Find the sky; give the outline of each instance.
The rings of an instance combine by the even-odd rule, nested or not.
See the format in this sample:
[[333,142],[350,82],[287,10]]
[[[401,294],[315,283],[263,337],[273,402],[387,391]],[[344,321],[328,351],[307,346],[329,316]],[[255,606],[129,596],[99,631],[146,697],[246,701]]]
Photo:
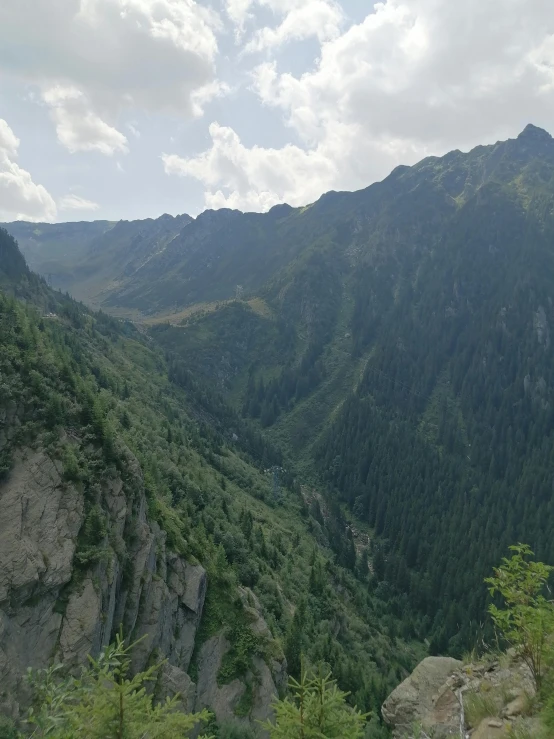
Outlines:
[[245,211],[265,211],[280,201],[296,206],[311,203],[328,190],[356,190],[383,178],[398,164],[411,164],[425,157],[516,136],[530,122],[554,133],[554,0],[547,0],[293,0],[0,0],[0,220],[67,221],[157,217],[163,213],[196,215],[207,208],[233,207]]

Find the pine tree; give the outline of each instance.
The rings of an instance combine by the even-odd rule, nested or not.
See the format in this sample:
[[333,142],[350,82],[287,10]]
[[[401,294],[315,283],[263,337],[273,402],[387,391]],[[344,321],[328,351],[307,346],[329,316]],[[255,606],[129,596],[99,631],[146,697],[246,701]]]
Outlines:
[[30,674],[29,679],[35,693],[35,706],[29,712],[28,723],[34,727],[33,737],[48,737],[52,739],[129,739],[173,739],[191,730],[200,722],[210,718],[207,710],[197,714],[185,714],[178,711],[178,696],[159,704],[154,704],[152,696],[146,692],[146,684],[155,680],[161,664],[154,665],[130,678],[130,653],[135,644],[126,647],[120,634],[114,644],[106,648],[97,660],[89,657],[90,665],[84,669],[79,678],[60,678],[62,667],[56,666]]
[[361,714],[356,708],[352,708],[345,702],[349,694],[339,690],[331,675],[308,675],[303,668],[300,681],[291,678],[289,685],[292,696],[274,703],[275,723],[267,722],[263,725],[270,735],[271,739],[362,739],[368,714]]
[[287,668],[290,675],[295,678],[300,677],[301,673],[301,657],[303,646],[303,632],[307,606],[306,600],[302,599],[294,614],[292,622],[286,636],[284,649],[287,662]]

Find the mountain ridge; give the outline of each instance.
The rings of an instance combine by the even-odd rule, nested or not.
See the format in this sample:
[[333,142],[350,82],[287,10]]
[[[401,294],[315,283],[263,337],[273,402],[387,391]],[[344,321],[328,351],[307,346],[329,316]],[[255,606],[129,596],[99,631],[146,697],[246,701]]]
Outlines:
[[483,638],[481,621],[486,599],[478,584],[513,540],[527,540],[546,562],[554,557],[548,538],[550,489],[547,475],[553,431],[554,385],[552,358],[554,254],[554,141],[545,133],[528,127],[518,139],[422,162],[356,194],[328,194],[305,211],[317,226],[297,257],[274,274],[257,293],[267,306],[266,315],[255,312],[246,300],[220,303],[218,309],[188,315],[179,327],[158,323],[153,330],[155,340],[183,357],[190,368],[225,393],[245,415],[257,419],[313,480],[322,481],[384,540],[383,581],[399,591],[430,620],[433,652],[459,655],[461,646]]
[[[191,304],[228,299],[235,295],[238,287],[252,295],[260,291],[265,283],[301,255],[306,240],[332,240],[336,248],[346,239],[353,240],[352,225],[385,215],[383,207],[397,218],[405,218],[403,205],[395,205],[395,200],[408,198],[414,201],[414,207],[431,208],[429,196],[434,188],[434,209],[442,209],[450,203],[458,207],[488,181],[507,181],[514,173],[542,157],[534,172],[522,173],[524,177],[539,178],[541,169],[554,162],[554,148],[550,134],[530,124],[514,139],[474,148],[468,153],[453,151],[441,157],[428,157],[410,168],[401,165],[382,181],[355,192],[328,192],[310,205],[295,209],[283,203],[262,214],[226,209],[205,211],[193,220],[188,216],[167,216],[135,222],[122,221],[97,234],[95,244],[87,241],[85,251],[76,250],[80,265],[62,254],[54,263],[37,262],[30,239],[22,240],[22,249],[34,269],[54,277],[53,284],[98,307],[134,318],[150,314],[176,313]],[[120,244],[117,239],[118,229],[130,232]],[[7,224],[21,238],[22,225]],[[427,189],[417,202],[418,185]],[[524,181],[512,185],[526,188]],[[104,251],[104,257],[90,252]]]
[[[545,132],[528,126],[518,138],[397,168],[383,181],[356,193],[328,193],[307,208],[276,207],[266,214],[211,210],[194,219],[118,223],[80,246],[88,261],[60,263],[61,273],[77,279],[78,288],[109,312],[141,320],[141,327],[88,311],[29,272],[7,232],[0,231],[4,289],[26,300],[26,307],[6,296],[0,328],[11,349],[0,360],[7,364],[10,394],[0,424],[0,470],[7,475],[27,439],[53,417],[62,435],[53,457],[78,480],[82,469],[127,465],[117,451],[119,438],[139,462],[151,524],[167,534],[167,551],[205,561],[209,587],[195,652],[184,671],[194,684],[202,671],[201,646],[220,647],[223,634],[230,644],[226,676],[233,674],[246,633],[228,621],[229,614],[242,618],[235,587],[250,588],[271,633],[293,666],[300,642],[314,663],[326,662],[360,707],[376,709],[391,686],[408,673],[425,639],[431,652],[459,657],[465,648],[493,640],[490,623],[483,621],[487,598],[483,580],[515,541],[527,541],[542,561],[554,561],[552,522],[554,435],[554,140]],[[107,549],[103,530],[115,526],[109,502],[95,491],[82,523],[75,552],[86,561]],[[14,420],[12,396],[29,398],[30,418]],[[72,453],[63,434],[82,427],[83,440]],[[243,662],[242,684],[253,687]],[[52,246],[63,257],[69,241]],[[206,535],[205,551],[195,540]]]

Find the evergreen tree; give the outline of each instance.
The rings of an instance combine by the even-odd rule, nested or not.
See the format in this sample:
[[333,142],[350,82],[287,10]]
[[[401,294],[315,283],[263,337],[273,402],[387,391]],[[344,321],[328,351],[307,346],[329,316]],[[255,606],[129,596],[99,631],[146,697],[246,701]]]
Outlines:
[[322,675],[309,675],[303,670],[299,682],[292,677],[289,683],[292,696],[276,702],[273,706],[275,713],[275,722],[266,722],[263,727],[269,732],[271,739],[362,739],[366,724],[367,714],[362,714],[355,708],[351,708],[346,702],[348,694],[338,689],[330,674]]
[[130,652],[134,645],[125,647],[122,637],[118,636],[115,643],[106,649],[97,660],[89,657],[90,666],[83,670],[80,677],[60,679],[61,666],[56,666],[30,674],[29,678],[35,693],[35,706],[29,712],[28,723],[34,728],[32,736],[56,739],[170,739],[181,736],[209,717],[207,710],[197,714],[185,714],[177,710],[178,696],[157,705],[146,689],[146,685],[154,680],[161,665],[154,665],[145,671],[130,677]]
[[303,649],[303,631],[306,614],[307,604],[305,599],[302,599],[294,614],[292,622],[286,636],[284,649],[287,662],[287,669],[290,676],[298,679],[301,675],[301,657]]

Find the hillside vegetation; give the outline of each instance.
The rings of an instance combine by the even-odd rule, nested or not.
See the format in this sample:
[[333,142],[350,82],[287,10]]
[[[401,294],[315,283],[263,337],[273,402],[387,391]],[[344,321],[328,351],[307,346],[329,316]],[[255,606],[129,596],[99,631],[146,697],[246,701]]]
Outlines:
[[[239,679],[245,687],[239,702],[229,707],[231,715],[244,722],[257,707],[258,673],[265,660],[275,680],[279,670],[298,675],[300,649],[310,664],[326,664],[360,709],[377,712],[386,693],[410,670],[424,650],[416,641],[418,626],[403,614],[401,599],[378,587],[368,565],[369,537],[355,544],[351,527],[337,505],[309,494],[288,458],[199,377],[191,374],[182,356],[164,354],[147,334],[53,292],[28,270],[11,236],[0,230],[1,279],[0,306],[0,506],[7,506],[1,523],[0,611],[9,627],[0,642],[0,673],[3,679],[2,708],[11,712],[18,692],[17,665],[41,667],[40,660],[56,655],[69,663],[113,638],[119,627],[118,612],[129,637],[149,636],[141,645],[134,667],[147,666],[162,653],[195,684],[208,670],[201,647],[213,638],[226,645],[216,680],[221,689]],[[207,592],[191,598],[179,590],[178,572],[185,571],[186,582],[202,584],[202,566],[207,572]],[[60,500],[52,525],[64,527],[68,505],[73,534],[46,530],[50,501]],[[24,526],[28,566],[22,567],[20,541],[12,526]],[[184,602],[172,628],[169,610],[175,591]],[[27,508],[15,497],[23,474],[30,482],[22,492]],[[26,648],[36,637],[41,648],[26,656]],[[18,623],[21,641],[9,641]],[[193,642],[184,644],[184,633],[193,633]],[[278,469],[279,485],[273,485],[273,469]],[[40,634],[39,624],[47,624],[48,636]],[[62,554],[58,542],[67,535]]]
[[196,375],[202,375],[227,395],[245,417],[256,419],[316,484],[328,486],[360,520],[373,527],[381,544],[374,568],[380,583],[403,597],[424,620],[432,652],[459,655],[464,648],[489,636],[481,628],[486,596],[479,583],[512,541],[527,540],[542,559],[553,561],[551,480],[554,382],[552,349],[554,254],[554,142],[547,133],[529,126],[517,139],[397,169],[386,181],[359,193],[329,194],[295,219],[319,210],[318,227],[325,225],[328,240],[303,241],[300,256],[266,282],[260,293],[269,310],[262,316],[243,301],[222,305],[218,311],[190,316],[181,326],[158,325],[152,334],[158,342],[182,356]]
[[[552,477],[554,404],[553,348],[554,304],[554,140],[547,132],[530,125],[515,139],[424,160],[413,167],[398,167],[382,182],[355,193],[329,193],[307,208],[275,207],[267,215],[208,210],[160,245],[144,225],[139,254],[150,256],[114,284],[103,282],[101,304],[114,314],[150,315],[149,348],[162,358],[174,385],[223,409],[225,430],[238,423],[261,432],[282,451],[316,523],[345,532],[345,516],[353,516],[355,535],[326,538],[343,566],[365,556],[359,531],[374,537],[370,557],[375,595],[391,605],[406,634],[429,639],[431,652],[460,655],[465,648],[493,637],[490,624],[483,624],[487,596],[480,583],[513,541],[528,541],[541,560],[554,561]],[[151,317],[174,313],[164,324]],[[221,418],[220,411],[210,406],[209,418]],[[293,504],[303,506],[297,487]],[[111,256],[101,268],[111,270]]]

